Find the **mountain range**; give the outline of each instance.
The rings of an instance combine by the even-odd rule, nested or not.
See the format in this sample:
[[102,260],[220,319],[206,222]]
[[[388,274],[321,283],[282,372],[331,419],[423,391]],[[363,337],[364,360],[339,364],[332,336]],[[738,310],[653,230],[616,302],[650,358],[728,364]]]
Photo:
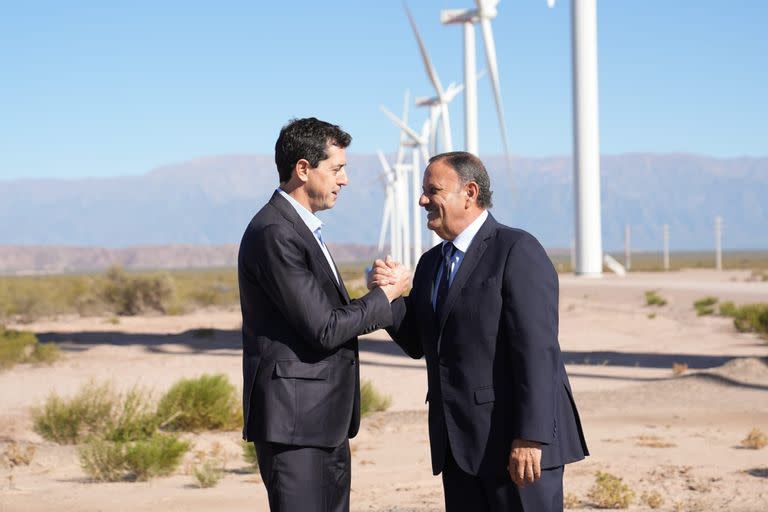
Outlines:
[[[226,155],[203,158],[157,168],[142,176],[76,179],[29,179],[0,181],[0,245],[71,246],[114,248],[153,245],[236,245],[248,221],[271,195],[277,185],[277,175],[271,155]],[[723,216],[723,246],[727,249],[768,248],[768,158],[717,158],[686,154],[646,154],[605,155],[601,160],[601,189],[603,246],[608,250],[623,247],[624,225],[631,225],[633,249],[661,250],[663,224],[669,224],[671,250],[714,248],[714,217]],[[484,159],[491,175],[494,206],[491,211],[500,222],[530,230],[547,247],[569,248],[573,235],[573,163],[569,157],[513,158],[509,164],[504,157],[491,156]],[[319,215],[325,224],[323,237],[333,243],[372,246],[378,242],[384,198],[380,163],[375,155],[348,154],[350,185],[343,189],[336,207]]]

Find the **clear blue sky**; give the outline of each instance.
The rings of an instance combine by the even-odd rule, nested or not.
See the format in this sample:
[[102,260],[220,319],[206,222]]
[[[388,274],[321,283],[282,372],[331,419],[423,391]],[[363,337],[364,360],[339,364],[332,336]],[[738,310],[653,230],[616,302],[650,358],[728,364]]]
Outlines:
[[[415,95],[432,95],[400,0],[285,1],[155,2],[136,0],[129,2],[7,2],[0,17],[0,179],[129,175],[144,173],[157,166],[208,155],[236,153],[271,153],[279,127],[290,117],[314,115],[340,124],[354,135],[352,152],[395,151],[398,132],[378,110],[380,103],[399,112],[406,87]],[[768,4],[762,0],[738,1],[601,0],[598,5],[601,151],[605,154],[629,152],[689,152],[720,156],[768,156]],[[571,154],[570,2],[563,0],[551,11],[544,0],[502,0],[494,25],[512,152],[526,157]],[[462,36],[460,27],[439,25],[439,10],[472,6],[471,0],[411,0],[412,10],[444,84],[462,80]],[[480,154],[502,152],[488,79],[480,83]],[[463,141],[462,99],[460,95],[451,107],[454,140]]]

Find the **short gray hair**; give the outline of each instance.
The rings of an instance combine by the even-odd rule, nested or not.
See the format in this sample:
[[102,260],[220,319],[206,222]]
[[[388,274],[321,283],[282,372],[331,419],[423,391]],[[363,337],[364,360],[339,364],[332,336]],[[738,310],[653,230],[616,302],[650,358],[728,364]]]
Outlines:
[[429,159],[429,164],[439,161],[443,162],[453,169],[457,174],[462,184],[473,182],[477,183],[479,190],[477,201],[478,206],[484,209],[488,209],[492,207],[492,191],[490,187],[490,178],[484,165],[480,159],[471,153],[462,151],[456,151],[438,154]]

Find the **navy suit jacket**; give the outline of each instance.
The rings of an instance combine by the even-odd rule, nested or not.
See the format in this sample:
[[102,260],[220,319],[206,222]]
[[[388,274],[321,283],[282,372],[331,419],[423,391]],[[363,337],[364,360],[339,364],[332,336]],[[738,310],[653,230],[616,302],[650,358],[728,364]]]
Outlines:
[[549,258],[537,240],[527,232],[500,225],[490,214],[470,245],[452,283],[439,319],[434,313],[431,301],[434,279],[441,261],[441,245],[436,246],[422,256],[417,266],[410,295],[392,303],[394,325],[388,330],[397,343],[413,358],[426,357],[428,373],[429,431],[434,475],[442,471],[448,445],[460,468],[469,474],[494,476],[506,473],[512,440],[519,438],[542,443],[542,468],[556,467],[584,458],[588,453],[578,414],[562,360],[558,339],[558,278]]
[[276,192],[265,206],[253,217],[242,238],[238,259],[238,273],[242,314],[244,438],[249,441],[270,442],[301,446],[335,447],[356,434],[360,423],[360,391],[357,335],[391,325],[392,312],[388,299],[382,290],[375,289],[360,299],[350,300],[339,273],[339,283],[316,239],[287,200]]

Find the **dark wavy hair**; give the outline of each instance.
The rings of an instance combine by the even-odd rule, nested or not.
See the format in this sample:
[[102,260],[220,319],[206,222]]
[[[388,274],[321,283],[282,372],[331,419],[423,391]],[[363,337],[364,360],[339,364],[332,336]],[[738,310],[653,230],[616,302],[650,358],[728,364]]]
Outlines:
[[281,130],[275,145],[275,161],[281,184],[289,181],[296,164],[301,159],[306,159],[312,167],[317,167],[320,162],[328,158],[326,151],[327,145],[334,145],[344,149],[350,145],[352,137],[338,126],[311,117],[299,119],[291,119]]
[[477,203],[481,208],[488,209],[492,207],[492,191],[490,187],[490,178],[484,165],[480,159],[474,155],[470,153],[462,151],[454,151],[436,155],[430,158],[429,164],[438,161],[442,161],[455,170],[462,184],[466,184],[470,182],[476,182],[479,188]]

